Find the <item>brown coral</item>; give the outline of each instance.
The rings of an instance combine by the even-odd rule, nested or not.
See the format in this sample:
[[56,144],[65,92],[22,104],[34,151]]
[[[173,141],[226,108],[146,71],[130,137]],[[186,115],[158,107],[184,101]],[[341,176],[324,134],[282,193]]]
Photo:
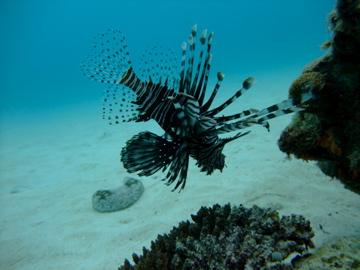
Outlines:
[[342,155],[342,150],[336,141],[336,138],[334,134],[331,129],[328,130],[323,132],[322,136],[321,136],[317,142],[318,145],[329,152],[330,155],[333,155],[339,157]]
[[287,154],[294,154],[297,158],[318,160],[320,168],[326,173],[342,180],[346,187],[360,193],[360,58],[360,12],[360,0],[338,0],[336,11],[332,12],[329,19],[331,28],[334,33],[333,39],[329,44],[331,48],[331,52],[322,58],[315,61],[306,68],[298,79],[294,81],[290,89],[289,94],[295,101],[299,99],[304,90],[312,90],[315,99],[309,104],[306,112],[300,112],[283,132],[279,140],[279,148]]
[[311,239],[314,235],[309,221],[298,215],[284,216],[280,217],[276,211],[255,206],[248,208],[241,206],[231,206],[227,204],[223,206],[217,204],[210,207],[201,207],[197,214],[191,216],[192,221],[181,222],[178,226],[173,228],[168,234],[159,235],[156,240],[152,241],[150,249],[143,248],[143,255],[133,254],[134,266],[127,259],[118,270],[164,270],[181,269],[185,270],[196,269],[200,270],[215,269],[220,270],[271,269],[293,269],[293,266],[285,260],[296,254],[301,257],[307,253],[308,247],[314,247]]
[[324,75],[319,72],[311,71],[307,71],[309,72],[304,72],[300,77],[295,80],[290,88],[289,92],[289,96],[294,99],[296,103],[300,103],[302,94],[306,88],[311,87],[312,91],[317,92],[322,91],[325,85],[325,80]]

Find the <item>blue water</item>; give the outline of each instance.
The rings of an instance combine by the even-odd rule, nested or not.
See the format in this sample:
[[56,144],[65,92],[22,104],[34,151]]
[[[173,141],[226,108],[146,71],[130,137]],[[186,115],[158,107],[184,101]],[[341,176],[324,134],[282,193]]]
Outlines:
[[241,1],[189,1],[138,1],[85,1],[57,0],[53,1],[37,0],[0,1],[0,31],[1,35],[0,50],[0,104],[3,118],[8,113],[42,111],[55,107],[78,106],[91,102],[95,102],[101,98],[101,86],[95,84],[82,76],[78,65],[88,52],[95,35],[109,28],[120,28],[126,35],[131,52],[136,56],[154,43],[161,44],[179,51],[179,46],[189,33],[192,25],[197,23],[200,29],[207,28],[215,33],[214,50],[214,71],[221,70],[226,74],[243,76],[263,74],[269,72],[285,72],[289,70],[300,71],[308,63],[325,53],[319,47],[330,35],[327,28],[327,15],[335,5],[335,0],[306,0],[290,1],[286,0],[256,1],[245,0]]

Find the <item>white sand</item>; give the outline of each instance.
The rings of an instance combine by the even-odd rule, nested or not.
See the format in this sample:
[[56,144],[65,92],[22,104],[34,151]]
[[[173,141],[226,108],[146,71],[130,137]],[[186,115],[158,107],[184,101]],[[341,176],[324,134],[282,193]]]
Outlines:
[[[145,193],[135,205],[123,211],[105,214],[96,213],[91,206],[91,196],[98,189],[118,187],[126,174],[120,162],[119,153],[126,140],[139,131],[148,129],[161,135],[160,130],[151,124],[130,124],[114,127],[106,127],[97,113],[97,104],[70,110],[1,121],[0,154],[0,205],[1,209],[0,244],[0,270],[26,269],[114,269],[134,252],[138,252],[159,234],[167,232],[180,221],[187,219],[202,206],[209,206],[215,203],[227,203],[279,207],[281,214],[299,213],[310,219],[316,233],[315,242],[317,246],[336,237],[360,234],[360,196],[345,189],[341,183],[323,175],[314,163],[288,159],[277,147],[277,138],[291,117],[283,117],[272,121],[272,130],[269,134],[261,128],[254,128],[252,133],[226,147],[227,167],[222,173],[217,172],[207,177],[191,162],[186,189],[182,193],[173,192],[159,180],[161,175],[143,178]],[[272,88],[282,87],[285,92],[274,94],[273,89],[256,90],[238,102],[249,106],[234,106],[236,110],[254,107],[279,101],[286,95],[287,82],[275,83]],[[320,223],[324,231],[319,229]]]

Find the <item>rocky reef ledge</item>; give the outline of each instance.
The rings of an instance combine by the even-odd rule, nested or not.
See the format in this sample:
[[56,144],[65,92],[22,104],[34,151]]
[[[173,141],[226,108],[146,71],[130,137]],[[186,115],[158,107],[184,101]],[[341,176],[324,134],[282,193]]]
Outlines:
[[156,240],[152,241],[150,249],[143,248],[143,255],[132,254],[133,264],[126,260],[119,270],[139,270],[204,269],[215,269],[219,270],[226,269],[293,269],[291,262],[306,254],[309,247],[313,247],[312,239],[314,235],[309,221],[299,215],[284,216],[280,217],[276,211],[255,206],[248,208],[241,206],[233,206],[229,204],[222,206],[217,204],[210,207],[201,207],[197,214],[191,216],[192,221],[181,222],[178,226],[173,228],[170,233],[158,236]]
[[306,111],[297,114],[290,125],[283,131],[278,142],[279,148],[284,152],[305,160],[317,160],[319,166],[323,172],[342,181],[346,187],[360,194],[360,0],[338,0],[336,8],[329,16],[330,27],[333,32],[332,40],[325,42],[323,47],[329,51],[324,57],[310,64],[292,84],[289,95],[293,98],[299,98],[303,90],[311,88],[315,98]]

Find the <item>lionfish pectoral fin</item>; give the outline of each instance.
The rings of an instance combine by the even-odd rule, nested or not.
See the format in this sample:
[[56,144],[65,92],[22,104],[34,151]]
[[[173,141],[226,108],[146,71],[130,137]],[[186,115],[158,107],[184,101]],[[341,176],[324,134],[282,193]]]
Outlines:
[[287,99],[279,103],[272,105],[261,110],[244,119],[231,123],[225,123],[218,127],[211,128],[208,132],[212,134],[218,135],[250,127],[254,125],[261,125],[269,131],[270,127],[268,120],[292,113],[302,111],[307,108],[305,105],[313,99],[313,95],[310,91],[302,95],[300,103],[296,103],[293,99]]
[[149,176],[153,174],[161,169],[165,169],[171,162],[174,158],[178,145],[159,136],[153,133],[149,132],[141,132],[130,139],[122,150],[121,153],[121,160],[127,172],[132,173],[136,173],[141,176]]
[[166,185],[171,185],[176,179],[177,181],[175,187],[171,190],[174,191],[181,185],[180,191],[184,188],[186,183],[187,175],[189,160],[189,153],[188,153],[186,148],[186,144],[182,144],[178,149],[175,154],[170,166],[169,170],[166,176],[166,177],[162,180],[167,181]]

